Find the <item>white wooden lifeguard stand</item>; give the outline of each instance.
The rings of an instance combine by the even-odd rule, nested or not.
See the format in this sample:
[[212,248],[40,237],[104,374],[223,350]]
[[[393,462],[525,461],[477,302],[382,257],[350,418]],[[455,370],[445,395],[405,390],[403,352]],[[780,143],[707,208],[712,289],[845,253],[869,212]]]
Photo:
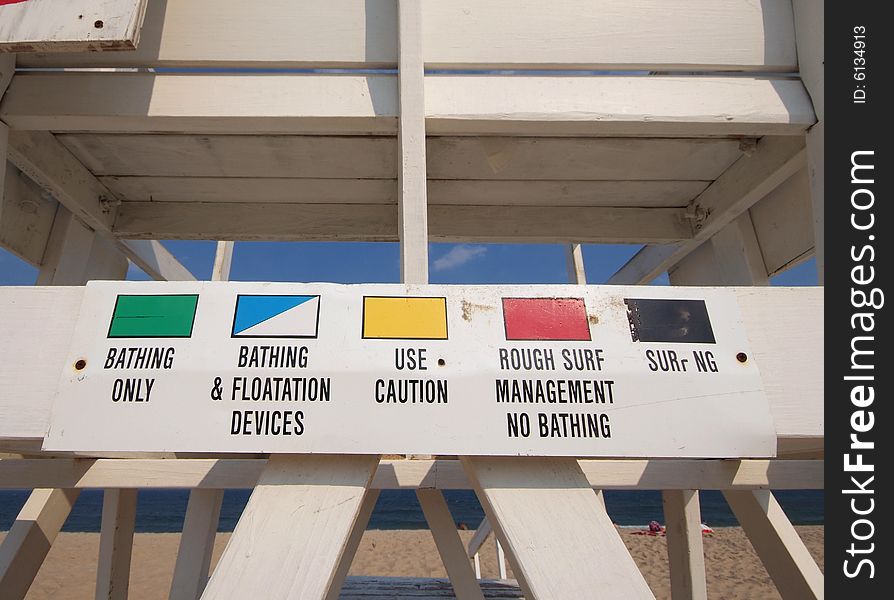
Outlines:
[[[707,597],[697,489],[721,489],[784,598],[822,598],[823,577],[769,490],[823,488],[822,288],[770,289],[767,278],[813,255],[823,277],[823,6],[813,0],[536,0],[333,0],[246,2],[235,0],[118,0],[110,2],[29,0],[0,7],[0,155],[4,159],[0,244],[40,269],[37,288],[0,288],[0,450],[24,456],[0,459],[0,487],[35,489],[0,550],[0,598],[23,598],[82,487],[105,490],[96,598],[126,598],[137,488],[192,489],[170,598],[337,598],[380,489],[415,488],[458,598],[483,598],[478,584],[440,490],[474,488],[527,598],[652,598],[593,489],[663,489],[674,600]],[[400,241],[403,281],[426,284],[429,240],[646,244],[608,283],[646,284],[665,271],[675,285],[759,286],[735,289],[775,422],[779,458],[772,460],[576,460],[572,458],[488,458],[381,460],[376,456],[183,457],[179,456],[69,457],[40,453],[56,385],[87,280],[124,278],[129,259],[159,281],[193,278],[158,242],[162,239]],[[223,489],[254,487],[253,497],[218,567],[205,587]],[[223,244],[215,268],[215,278],[226,279],[231,248]],[[579,248],[571,246],[573,281],[585,284]]]

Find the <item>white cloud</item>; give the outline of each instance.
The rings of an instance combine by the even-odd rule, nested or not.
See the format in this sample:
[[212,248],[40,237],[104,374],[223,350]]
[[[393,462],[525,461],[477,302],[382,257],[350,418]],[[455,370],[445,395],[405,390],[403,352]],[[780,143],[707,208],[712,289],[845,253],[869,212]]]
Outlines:
[[433,266],[435,271],[442,271],[456,268],[466,264],[475,259],[482,256],[486,253],[487,248],[483,246],[457,245],[444,255],[434,261]]

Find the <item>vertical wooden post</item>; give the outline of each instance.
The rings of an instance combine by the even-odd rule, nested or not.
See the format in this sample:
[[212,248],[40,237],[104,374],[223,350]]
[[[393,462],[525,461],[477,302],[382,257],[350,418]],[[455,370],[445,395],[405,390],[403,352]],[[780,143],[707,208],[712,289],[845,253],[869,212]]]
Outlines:
[[169,596],[169,600],[195,600],[200,597],[207,583],[210,565],[224,494],[224,490],[206,489],[192,489],[190,493]]
[[457,600],[485,600],[460,538],[454,521],[441,491],[436,489],[417,489],[416,494],[451,582]]
[[261,593],[266,600],[294,598],[309,600],[326,598],[360,512],[370,482],[378,464],[376,456],[298,455],[294,456],[274,455],[269,460],[202,596],[209,599],[241,599],[254,597]]
[[750,214],[747,211],[718,232],[710,241],[718,262],[722,278],[721,282],[726,285],[769,285],[769,278]]
[[0,546],[0,598],[7,600],[15,600],[24,598],[53,543],[69,514],[80,492],[76,489],[36,489],[32,492]]
[[698,491],[693,490],[664,490],[662,494],[666,525],[667,543],[672,596],[673,600],[705,600],[707,596],[705,566]]
[[232,257],[234,249],[234,242],[230,241],[218,241],[217,244],[211,279],[213,281],[228,281],[229,279],[232,261]]
[[420,0],[398,0],[399,62],[399,100],[400,108],[398,142],[401,163],[398,170],[399,227],[401,256],[401,278],[404,283],[421,284],[428,283],[428,240],[427,207],[426,144],[424,97],[424,63],[422,53],[422,8]]
[[127,600],[128,591],[138,491],[134,489],[104,489],[99,553],[95,596],[96,600]]
[[127,260],[110,240],[102,238],[84,224],[61,204],[57,208],[56,215],[38,275],[37,285],[84,285],[89,279],[122,279],[126,276],[128,264]]
[[814,232],[818,278],[821,285],[824,281],[824,261],[825,257],[824,240],[824,3],[813,0],[794,0],[793,4],[796,39],[800,76],[811,98],[818,121],[807,133],[807,152],[808,172],[814,220]]
[[774,582],[783,599],[820,599],[824,597],[824,578],[819,568],[771,492],[767,490],[745,491],[732,491],[726,490],[724,496]]

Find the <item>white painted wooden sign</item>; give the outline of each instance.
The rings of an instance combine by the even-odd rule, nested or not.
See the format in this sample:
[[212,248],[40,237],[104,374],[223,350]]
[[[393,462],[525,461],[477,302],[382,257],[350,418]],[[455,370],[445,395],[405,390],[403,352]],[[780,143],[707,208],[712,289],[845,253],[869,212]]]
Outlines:
[[147,0],[0,0],[0,51],[22,53],[46,51],[53,52],[96,51],[114,49],[134,49],[137,45]]
[[44,449],[61,451],[268,452],[670,457],[766,457],[775,454],[775,432],[757,366],[752,358],[734,293],[720,288],[533,286],[342,285],[313,283],[93,282],[87,286],[69,357],[61,378]]

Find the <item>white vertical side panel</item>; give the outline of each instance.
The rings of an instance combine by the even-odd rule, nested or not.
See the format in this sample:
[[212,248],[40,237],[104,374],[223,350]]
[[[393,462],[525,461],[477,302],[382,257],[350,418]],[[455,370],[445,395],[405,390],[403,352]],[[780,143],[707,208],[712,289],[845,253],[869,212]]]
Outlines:
[[399,58],[399,92],[400,110],[398,139],[400,162],[398,174],[399,231],[401,254],[401,278],[404,283],[421,284],[428,283],[428,233],[424,89],[424,70],[422,52],[422,3],[417,0],[398,0]]
[[668,557],[673,600],[707,600],[705,562],[701,527],[699,495],[697,490],[664,490],[662,494],[666,526]]

